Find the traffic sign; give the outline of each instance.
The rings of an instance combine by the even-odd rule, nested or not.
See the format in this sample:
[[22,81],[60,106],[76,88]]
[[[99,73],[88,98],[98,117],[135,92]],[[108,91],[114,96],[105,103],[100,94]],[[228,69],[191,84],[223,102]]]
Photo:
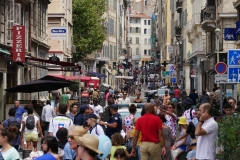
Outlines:
[[229,49],[228,52],[228,61],[227,59],[228,65],[229,67],[234,66],[240,66],[240,49]]
[[220,84],[229,82],[228,81],[228,75],[226,74],[216,74],[214,77],[214,79],[215,83],[219,83]]
[[215,67],[215,71],[219,74],[224,74],[227,70],[227,66],[224,62],[220,62],[216,64]]
[[176,83],[177,79],[176,81],[176,78],[171,78],[171,82],[174,83]]
[[170,77],[170,75],[169,71],[162,71],[162,77]]
[[240,68],[233,68],[229,67],[228,70],[228,83],[240,83]]

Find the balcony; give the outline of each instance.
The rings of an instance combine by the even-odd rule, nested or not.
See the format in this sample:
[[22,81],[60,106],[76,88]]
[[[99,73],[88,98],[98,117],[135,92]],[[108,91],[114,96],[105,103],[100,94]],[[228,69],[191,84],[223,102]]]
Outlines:
[[216,25],[215,21],[216,19],[216,7],[214,6],[206,6],[205,8],[201,10],[201,25],[202,29],[208,32],[213,31],[215,29]]
[[177,0],[176,3],[176,11],[179,13],[183,12],[182,11],[182,0]]
[[202,34],[202,30],[200,21],[201,19],[201,13],[194,13],[192,16],[192,20],[191,21],[192,27],[191,25],[192,29],[196,32],[193,32],[198,35]]
[[182,30],[181,26],[175,26],[175,37],[181,37],[181,34]]

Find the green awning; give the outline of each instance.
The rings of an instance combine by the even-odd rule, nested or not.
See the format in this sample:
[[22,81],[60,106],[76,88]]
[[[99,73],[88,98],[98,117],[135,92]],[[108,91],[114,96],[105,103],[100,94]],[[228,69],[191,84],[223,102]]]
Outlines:
[[5,53],[3,54],[11,55],[11,53],[7,50],[3,50],[5,49],[0,48],[0,53]]

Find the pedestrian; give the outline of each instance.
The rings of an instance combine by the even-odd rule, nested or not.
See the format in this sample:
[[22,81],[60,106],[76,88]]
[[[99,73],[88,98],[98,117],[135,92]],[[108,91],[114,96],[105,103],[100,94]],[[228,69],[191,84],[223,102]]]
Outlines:
[[114,133],[120,133],[122,129],[122,120],[121,116],[118,112],[118,106],[116,104],[112,104],[110,107],[110,112],[112,115],[113,116],[109,118],[108,122],[106,122],[100,121],[99,124],[107,126],[106,130],[106,134],[110,139],[111,137]]
[[73,124],[72,120],[67,117],[66,116],[67,108],[68,110],[67,104],[60,103],[59,106],[59,114],[50,121],[49,128],[49,135],[51,136],[55,136],[56,138],[56,133],[58,130],[58,129],[63,127],[67,129],[71,126],[73,125]]
[[90,105],[88,106],[92,108],[94,112],[93,112],[100,120],[103,112],[103,108],[101,105],[100,106],[97,98],[94,98],[93,101],[93,105]]
[[143,99],[139,97],[142,95],[140,94],[142,93],[138,91],[136,95],[138,96],[134,99],[134,103],[143,103]]
[[[158,102],[159,104],[159,96],[160,95],[156,94],[154,95],[154,99],[151,99],[150,102],[151,103],[155,106],[157,105]],[[160,105],[162,105],[162,101],[160,101]]]
[[88,133],[96,136],[105,135],[104,131],[102,127],[103,126],[101,126],[97,123],[98,117],[94,114],[89,114],[87,118],[87,122],[89,126],[90,124],[90,128],[88,132]]
[[178,86],[177,86],[174,91],[174,96],[177,100],[178,102],[180,99],[181,91]]
[[112,146],[109,157],[110,157],[110,160],[114,159],[114,153],[115,153],[117,149],[123,149],[125,151],[126,157],[131,158],[129,157],[133,157],[133,154],[129,154],[126,148],[126,146],[124,146],[124,140],[121,134],[120,133],[116,133],[111,136]]
[[134,137],[132,149],[132,154],[136,156],[136,150],[135,148],[138,138],[140,131],[142,134],[140,149],[141,159],[147,160],[150,158],[153,160],[159,160],[160,157],[165,155],[166,151],[164,139],[162,129],[162,123],[159,117],[155,116],[154,105],[149,103],[147,103],[144,107],[146,114],[138,119],[136,125],[136,131]]
[[194,109],[198,106],[196,106],[198,102],[199,97],[198,94],[197,94],[195,89],[192,89],[192,91],[189,95],[189,98],[192,100],[193,104],[192,105],[194,106],[192,106]]
[[109,89],[110,88],[106,89],[105,93],[105,97],[106,103],[107,104],[110,93]]
[[18,131],[16,133],[16,137],[11,141],[11,145],[18,151],[21,140],[20,137],[20,133],[21,123],[20,119],[15,118],[16,110],[15,108],[10,108],[8,113],[9,117],[9,118],[4,121],[3,122],[3,126],[4,128],[12,126],[14,126],[18,128]]
[[233,114],[236,110],[236,100],[234,98],[230,97],[228,98],[228,102],[232,107],[232,112]]
[[51,136],[48,136],[44,138],[42,146],[42,150],[44,151],[44,154],[41,156],[35,159],[36,160],[60,160],[60,157],[58,155],[58,146],[57,139],[55,137]]
[[74,117],[77,115],[77,111],[78,105],[75,103],[73,103],[70,107],[70,111],[68,115],[71,120],[74,121]]
[[126,116],[124,120],[123,121],[123,129],[125,133],[127,133],[133,129],[133,125],[132,121],[137,111],[137,109],[135,105],[133,104],[131,104],[128,108],[130,115]]
[[190,150],[187,155],[187,157],[186,155],[187,160],[195,160],[196,158],[196,153],[197,147],[196,149],[197,141],[196,139],[193,139],[189,147],[189,151]]
[[162,155],[162,160],[171,160],[172,158],[171,149],[170,149],[171,147],[174,143],[175,138],[173,136],[171,132],[172,132],[170,128],[166,125],[165,126],[166,120],[166,119],[164,115],[162,114],[158,114],[158,115],[162,122],[162,131],[164,136],[166,151],[166,153],[163,157]]
[[195,131],[195,135],[198,136],[197,141],[197,146],[196,159],[204,159],[215,160],[216,158],[216,141],[218,133],[218,125],[217,123],[212,116],[213,109],[211,105],[209,103],[205,103],[201,105],[200,104],[199,110],[201,115]]
[[119,160],[125,160],[127,157],[125,152],[124,149],[120,148],[116,150],[114,154],[114,159]]
[[130,102],[130,100],[127,96],[127,92],[124,92],[123,94],[123,98],[119,98],[118,103],[119,104],[129,104]]
[[68,104],[68,100],[69,98],[66,91],[65,90],[61,96],[61,102],[60,103]]
[[97,155],[101,155],[102,153],[102,152],[98,150],[99,141],[97,137],[93,135],[89,134],[86,134],[81,137],[79,136],[74,136],[74,138],[77,142],[79,144],[78,146],[76,160],[81,160],[79,159],[86,160],[93,160],[97,159]]
[[76,140],[75,141],[74,136],[82,136],[88,132],[89,131],[83,128],[85,127],[81,126],[74,125],[70,127],[68,131],[68,141],[65,146],[64,149],[64,156],[63,160],[76,160],[76,154],[78,150],[78,144]]
[[[141,160],[140,151],[141,140],[142,136],[140,131],[139,134],[136,146],[137,156],[139,160]],[[133,140],[136,130],[136,126],[137,118],[133,118],[132,122],[133,121],[134,128],[132,129],[130,138],[132,138]],[[132,146],[130,146],[128,147],[132,149]],[[132,145],[132,144],[133,143],[129,144]]]
[[[176,158],[182,153],[187,151],[187,147],[191,142],[192,139],[191,138],[189,134],[188,136],[178,141],[174,144],[172,148],[173,150],[177,150],[178,152],[177,156],[176,157]],[[180,129],[180,135],[178,136],[182,136],[186,131],[188,125],[186,117],[180,117],[178,122]]]
[[167,105],[167,99],[170,99],[171,98],[168,93],[168,90],[165,90],[165,94],[162,98],[163,102],[163,105]]
[[57,131],[56,136],[57,140],[58,138],[58,148],[64,149],[65,146],[68,141],[67,137],[68,135],[68,130],[65,128],[61,128]]
[[14,107],[16,110],[15,118],[17,118],[21,120],[22,120],[22,116],[26,111],[21,105],[20,107],[20,103],[19,100],[15,100],[14,103]]
[[47,99],[46,106],[44,106],[42,112],[41,119],[44,124],[44,131],[48,131],[50,120],[55,117],[55,111],[53,106],[51,106],[51,102],[52,101],[48,100]]
[[210,103],[210,99],[208,94],[207,94],[205,90],[204,92],[203,90],[202,95],[200,98],[200,104],[206,103]]
[[76,125],[82,126],[86,120],[88,113],[89,115],[90,109],[89,105],[85,104],[84,104],[80,106],[80,110],[78,114],[74,117],[74,122],[72,122]]
[[27,144],[27,148],[28,150],[32,150],[33,149],[35,153],[37,150],[38,134],[40,134],[41,138],[44,138],[41,126],[40,121],[38,117],[33,115],[33,109],[31,105],[32,104],[26,106],[28,116],[23,119],[22,123],[21,138],[22,136],[22,139],[24,134],[24,138]]
[[192,109],[191,105],[193,104],[192,100],[189,98],[185,98],[183,102],[183,106],[185,110],[183,114],[181,115],[184,116],[187,118],[188,125],[191,121],[192,123],[192,121],[195,117],[195,111],[196,110]]
[[0,131],[0,144],[2,147],[0,150],[1,153],[4,160],[16,160],[20,159],[20,156],[17,150],[13,147],[12,147],[10,143],[11,143],[13,139],[17,136],[18,128],[14,126],[9,126],[11,127],[1,128]]

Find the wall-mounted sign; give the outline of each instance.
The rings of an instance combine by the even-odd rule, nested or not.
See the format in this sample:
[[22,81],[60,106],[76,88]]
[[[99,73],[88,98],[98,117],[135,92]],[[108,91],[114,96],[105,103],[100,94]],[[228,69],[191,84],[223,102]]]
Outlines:
[[66,39],[67,35],[67,31],[66,27],[51,27],[50,34],[51,37],[49,37],[53,40],[62,40]]
[[25,26],[13,26],[13,36],[12,53],[12,58],[13,62],[25,62]]
[[240,35],[240,21],[236,21],[236,33],[235,31],[236,35]]
[[236,39],[236,28],[224,28],[224,40],[227,41],[235,41]]

